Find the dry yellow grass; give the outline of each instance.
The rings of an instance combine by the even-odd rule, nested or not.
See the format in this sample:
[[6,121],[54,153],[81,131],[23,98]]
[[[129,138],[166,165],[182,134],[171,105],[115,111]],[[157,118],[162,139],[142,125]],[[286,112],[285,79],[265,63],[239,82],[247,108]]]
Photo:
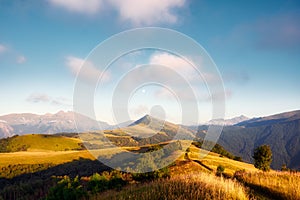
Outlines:
[[25,151],[9,153],[0,153],[0,166],[2,166],[12,164],[41,164],[48,163],[57,164],[61,164],[69,162],[80,159],[80,158],[94,160],[99,156],[104,156],[108,157],[108,158],[117,153],[121,151],[121,152],[131,148],[127,148],[123,147],[125,148],[110,148],[97,150],[93,150],[87,151],[88,150],[72,151],[52,151],[48,150],[38,151]]
[[281,172],[277,172],[273,171],[274,172],[266,172],[250,173],[246,173],[242,174],[242,180],[251,186],[267,192],[274,196],[274,198],[276,197],[281,199],[285,199],[292,200],[300,199],[300,173]]
[[229,179],[225,179],[215,176],[211,174],[203,173],[190,173],[186,175],[178,175],[166,180],[157,180],[150,183],[139,185],[132,185],[123,189],[119,192],[114,191],[110,191],[93,196],[91,199],[95,199],[99,200],[104,199],[119,199],[117,200],[138,199],[154,200],[163,199],[183,199],[187,200],[189,199],[193,200],[202,199],[214,199],[218,200],[223,199],[236,199],[240,200],[249,199],[246,192],[244,187],[237,182]]
[[213,173],[209,171],[209,170],[195,162],[186,160],[179,160],[175,161],[174,165],[169,167],[170,173],[170,175],[173,176],[179,175],[183,173],[184,172],[185,174],[198,172]]
[[0,166],[12,164],[42,164],[47,163],[60,164],[68,162],[82,158],[94,160],[95,158],[87,151],[45,151],[41,152],[24,152],[4,153],[0,153]]
[[258,170],[251,164],[243,162],[236,161],[225,157],[220,157],[220,155],[212,152],[210,152],[204,157],[203,158],[199,157],[200,155],[200,149],[196,147],[192,144],[190,148],[189,158],[193,160],[200,160],[202,163],[215,171],[219,165],[221,165],[225,167],[225,171],[224,172],[229,175],[233,176],[235,172],[236,171],[245,169],[248,172],[257,172]]

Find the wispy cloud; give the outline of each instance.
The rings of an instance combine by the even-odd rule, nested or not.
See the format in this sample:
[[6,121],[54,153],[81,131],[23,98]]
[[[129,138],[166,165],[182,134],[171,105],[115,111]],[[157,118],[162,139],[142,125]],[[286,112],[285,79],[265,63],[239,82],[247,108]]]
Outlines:
[[196,100],[197,97],[195,93],[199,91],[197,89],[196,91],[194,87],[193,93],[187,92],[187,91],[183,89],[175,91],[172,91],[175,93],[172,93],[168,90],[164,88],[159,88],[161,89],[157,89],[154,94],[156,98],[160,99],[164,99],[171,100],[178,99],[180,101],[192,101]]
[[223,74],[223,78],[224,82],[231,82],[241,85],[247,83],[250,79],[250,74],[245,71],[229,71],[231,72],[227,72]]
[[300,43],[300,14],[294,14],[290,13],[288,14],[280,15],[270,18],[262,19],[255,24],[255,29],[259,36],[258,41],[258,45],[263,48],[294,48],[299,47]]
[[[168,53],[154,53],[151,57],[149,63],[152,64],[157,64],[165,66],[177,72],[183,78],[190,83],[202,83],[205,81],[208,83],[212,83],[216,81],[216,79],[215,75],[214,75],[209,72],[202,70],[201,66],[199,66],[192,61],[194,60],[190,57],[186,56],[182,58]],[[162,75],[166,78],[167,78],[168,74],[166,73]],[[202,59],[198,58],[198,63],[200,62],[201,64],[201,60]]]
[[[207,88],[206,84],[215,84],[217,80],[216,76],[206,71],[203,72],[204,69],[200,66],[200,69],[195,70],[193,60],[188,58],[188,56],[183,58],[169,53],[163,52],[155,52],[149,56],[148,65],[138,65],[131,71],[124,76],[121,83],[119,83],[120,87],[120,91],[125,91],[134,88],[135,85],[145,83],[156,83],[161,86],[167,86],[164,89],[155,91],[153,94],[155,98],[170,99],[178,98],[189,101],[194,100],[196,98],[202,101],[208,99]],[[189,61],[188,63],[186,59]]]
[[25,63],[27,59],[26,58],[25,56],[20,54],[15,50],[13,48],[6,46],[8,45],[0,44],[0,54],[6,53],[9,55],[7,56],[9,61],[12,62],[17,62],[15,63],[21,64]]
[[143,116],[141,115],[149,114],[149,109],[147,105],[139,105],[135,107],[131,109],[130,108],[130,112],[134,115],[134,118],[137,118]]
[[21,55],[16,58],[16,62],[19,64],[21,64],[25,63],[27,59],[26,58],[25,56]]
[[[102,81],[107,81],[110,79],[110,75],[109,72],[103,72],[96,68],[96,67],[93,63],[89,61],[85,61],[84,59],[72,56],[68,56],[67,58],[66,56],[66,65],[69,69],[71,73],[79,78],[88,82],[90,81],[93,82],[97,80],[98,80],[99,77],[102,76]],[[84,67],[83,70],[82,69],[81,71],[82,67]]]
[[29,102],[34,103],[49,102],[51,101],[51,97],[46,94],[38,93],[34,93],[30,95],[26,100]]
[[292,50],[299,49],[300,45],[300,13],[284,13],[270,16],[266,17],[262,17],[254,21],[248,23],[240,24],[233,28],[230,34],[226,36],[222,36],[218,38],[215,38],[214,43],[222,48],[233,44],[239,47],[251,46],[256,49],[273,50]]
[[76,57],[72,56],[68,56],[67,58],[66,56],[66,62],[65,60],[66,65],[69,69],[73,75],[77,76],[81,68],[84,63],[84,59],[83,59]]
[[51,102],[49,102],[53,105],[58,106],[71,106],[71,104],[72,104],[70,99],[62,97],[55,97],[57,98],[52,98]]
[[[168,53],[154,53],[150,58],[149,63],[152,64],[156,64],[164,66],[169,68],[173,70],[181,76],[182,76],[182,78],[189,82],[191,82],[196,79],[198,78],[199,80],[199,75],[192,65],[196,65],[189,59],[189,62],[188,62],[182,58]],[[163,74],[164,78],[168,78],[168,73],[165,73]],[[189,63],[190,61],[191,63],[191,64]]]
[[165,23],[173,24],[178,21],[178,17],[176,13],[175,9],[182,8],[185,4],[185,0],[127,0],[109,0],[110,2],[117,10],[122,21],[128,21],[134,25],[152,25],[156,24]]
[[0,53],[3,53],[7,51],[7,47],[5,45],[1,44],[0,45]]
[[63,8],[71,12],[74,12],[84,14],[92,15],[97,13],[100,9],[102,1],[100,0],[49,0],[50,3],[55,6]]
[[162,99],[173,100],[176,98],[180,101],[195,101],[195,100],[199,102],[210,102],[213,100],[217,101],[224,100],[224,97],[229,100],[233,95],[233,94],[232,90],[228,89],[224,91],[214,91],[211,93],[203,88],[199,87],[191,86],[192,92],[187,92],[187,90],[181,89],[175,91],[177,92],[173,93],[172,93],[164,88],[157,89],[154,94],[156,98]]
[[32,103],[50,103],[51,105],[60,106],[71,106],[71,100],[63,97],[52,97],[44,93],[32,93],[31,96],[30,94],[26,100],[26,101]]
[[119,17],[119,19],[123,22],[125,21],[134,26],[147,25],[168,24],[172,24],[176,23],[179,19],[177,9],[180,9],[184,7],[186,3],[186,0],[48,0],[53,6],[58,7],[65,9],[70,12],[82,14],[87,15],[95,15],[100,13],[102,9],[115,11]]

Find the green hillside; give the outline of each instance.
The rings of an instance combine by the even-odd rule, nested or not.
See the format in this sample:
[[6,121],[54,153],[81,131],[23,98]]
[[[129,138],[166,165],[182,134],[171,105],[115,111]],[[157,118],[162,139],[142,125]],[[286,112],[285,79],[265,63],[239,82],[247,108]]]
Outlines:
[[0,141],[0,152],[8,152],[29,151],[59,151],[78,150],[82,150],[83,148],[82,144],[80,139],[53,135],[31,134],[32,135],[14,136],[10,138],[2,139]]

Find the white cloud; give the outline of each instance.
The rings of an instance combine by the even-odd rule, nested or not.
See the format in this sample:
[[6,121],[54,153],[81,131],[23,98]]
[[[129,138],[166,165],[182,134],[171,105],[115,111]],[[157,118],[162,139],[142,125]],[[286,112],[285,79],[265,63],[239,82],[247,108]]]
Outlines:
[[83,59],[71,56],[67,56],[69,57],[66,57],[66,64],[67,66],[73,74],[77,76],[77,75],[79,72],[81,68],[84,63],[84,60]]
[[174,94],[173,94],[168,90],[164,88],[159,88],[161,89],[157,89],[154,93],[155,97],[161,98],[172,99],[174,98]]
[[63,97],[55,97],[57,98],[52,98],[51,104],[57,106],[72,106],[71,103],[72,105],[72,101],[70,99]]
[[27,57],[20,55],[22,56],[18,56],[16,60],[17,62],[17,63],[21,64],[25,63],[27,59],[25,58]]
[[0,45],[0,53],[5,53],[3,52],[7,51],[7,47],[1,44]]
[[29,102],[34,103],[47,102],[51,101],[51,97],[46,94],[38,93],[34,93],[30,95],[26,100]]
[[205,95],[201,93],[201,96],[199,93],[201,92],[197,88],[190,86],[191,87],[190,89],[192,90],[187,90],[188,88],[177,89],[176,91],[172,91],[175,93],[172,93],[165,89],[164,88],[156,90],[154,94],[156,98],[162,99],[175,100],[176,100],[177,97],[179,101],[191,101],[195,100],[204,101],[202,96]]
[[115,10],[119,16],[121,21],[127,21],[133,25],[152,25],[165,23],[172,24],[176,23],[179,19],[175,10],[184,7],[186,0],[48,0],[53,6],[60,7],[65,9],[71,12],[89,15],[93,15],[97,14],[105,7],[106,10]]
[[174,9],[183,7],[185,3],[185,0],[109,0],[112,5],[118,10],[121,20],[130,22],[135,25],[151,25],[161,23],[170,23],[172,24],[177,22],[178,18],[175,13]]
[[64,8],[69,11],[84,14],[96,14],[100,9],[102,1],[100,0],[49,0],[50,3],[56,6]]
[[191,60],[188,61],[192,63],[191,64],[182,58],[168,53],[156,53],[152,55],[149,62],[151,63],[149,64],[157,64],[162,65],[166,67],[168,67],[174,70],[180,75],[188,81],[190,81],[189,82],[198,78],[199,79],[200,78],[198,72],[193,68],[194,62],[193,64]]
[[71,100],[63,97],[52,97],[44,93],[32,93],[31,96],[30,94],[26,100],[26,101],[32,103],[50,103],[51,105],[58,106],[71,106]]
[[[210,72],[206,70],[201,66],[197,65],[198,64],[202,65],[202,59],[198,57],[194,57],[194,58],[187,56],[182,58],[168,53],[156,53],[151,56],[149,63],[153,64],[157,64],[165,66],[170,68],[174,70],[180,75],[187,81],[191,84],[194,83],[213,83],[218,81],[218,79],[215,75]],[[196,58],[198,62],[193,62],[195,61]],[[167,75],[164,76],[167,77]]]
[[[138,65],[131,71],[124,76],[121,83],[119,84],[121,89],[124,90],[131,88],[137,83],[152,82],[154,81],[163,85],[167,85],[171,88],[175,88],[185,90],[186,87],[190,87],[189,84],[199,85],[204,83],[198,71],[194,69],[194,67],[182,58],[168,53],[154,53],[149,57],[149,61],[147,65]],[[165,96],[165,94],[157,94],[157,96]]]
[[9,61],[13,62],[17,62],[18,64],[22,64],[26,62],[26,60],[27,60],[25,56],[18,54],[18,52],[16,52],[13,48],[9,48],[6,46],[2,44],[0,44],[0,54],[3,53],[8,52],[9,56],[7,57],[9,57]]
[[134,119],[135,117],[135,119],[144,115],[149,114],[149,110],[148,106],[144,105],[139,105],[131,109],[130,110],[130,114],[131,114]]
[[[102,73],[101,71],[96,68],[94,64],[90,62],[80,58],[72,56],[68,56],[67,58],[66,56],[66,65],[70,70],[73,75],[78,76],[79,74],[79,78],[84,79],[82,80],[90,81],[94,82],[94,81],[98,80],[99,77],[102,76],[102,81],[108,81],[110,78],[110,74],[107,72]],[[83,70],[81,70],[82,66],[84,66]]]

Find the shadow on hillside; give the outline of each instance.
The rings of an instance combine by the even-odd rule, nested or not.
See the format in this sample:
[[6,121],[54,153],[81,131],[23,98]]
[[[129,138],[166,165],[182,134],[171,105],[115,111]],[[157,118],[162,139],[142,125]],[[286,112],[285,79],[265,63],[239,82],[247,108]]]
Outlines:
[[111,170],[111,169],[97,160],[92,160],[80,158],[79,160],[75,160],[71,162],[62,164],[49,168],[45,170],[39,171],[32,173],[23,174],[15,177],[11,179],[1,178],[0,179],[0,188],[2,188],[5,184],[10,183],[12,183],[18,181],[29,181],[33,179],[45,179],[54,176],[61,176],[68,175],[68,176],[73,178],[78,175],[79,176],[89,176],[97,172],[107,171]]
[[90,176],[95,173],[100,173],[104,171],[109,171],[112,169],[97,160],[93,160],[85,159],[81,158],[81,159],[59,165],[43,170],[32,173],[23,174],[15,177],[11,179],[4,178],[0,178],[0,200],[3,199],[39,199],[47,194],[49,190],[49,188],[55,184],[54,176],[62,176],[66,175],[73,178],[78,175],[79,177],[86,176]]

